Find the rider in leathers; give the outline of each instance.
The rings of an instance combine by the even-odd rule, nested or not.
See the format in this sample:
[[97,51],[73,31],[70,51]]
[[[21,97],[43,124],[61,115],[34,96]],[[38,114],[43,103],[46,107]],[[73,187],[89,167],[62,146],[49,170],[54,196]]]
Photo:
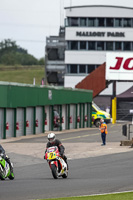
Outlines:
[[1,144],[0,146],[0,154],[3,154],[1,156],[6,160],[10,167],[11,172],[13,172],[13,168],[11,164],[10,159],[5,153],[5,151],[3,147],[2,146]]
[[[64,154],[65,148],[62,144],[60,140],[56,139],[55,138],[55,134],[54,133],[50,133],[49,135],[48,133],[48,140],[49,140],[46,146],[46,149],[45,154],[47,150],[47,148],[54,146],[57,146],[59,150],[60,154],[60,155],[64,160],[67,164],[68,167],[67,158]],[[45,159],[45,156],[44,157]]]

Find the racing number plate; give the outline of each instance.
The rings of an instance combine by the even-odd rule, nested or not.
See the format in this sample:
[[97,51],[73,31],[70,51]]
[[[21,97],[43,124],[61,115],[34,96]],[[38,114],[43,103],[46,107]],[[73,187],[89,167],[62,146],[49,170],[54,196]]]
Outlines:
[[51,152],[49,153],[48,154],[48,159],[51,160],[56,158],[56,153],[55,152]]

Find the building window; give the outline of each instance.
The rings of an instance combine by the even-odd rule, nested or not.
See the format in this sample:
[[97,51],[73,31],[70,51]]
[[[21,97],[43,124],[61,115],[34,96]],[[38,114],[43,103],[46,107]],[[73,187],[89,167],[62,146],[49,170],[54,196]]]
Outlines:
[[131,27],[132,26],[131,23],[131,19],[129,19],[127,18],[126,20],[126,17],[123,21],[123,26],[126,27]]
[[67,41],[66,50],[70,50],[70,41]]
[[113,42],[106,42],[106,50],[108,50],[112,51],[113,49]]
[[77,65],[70,65],[70,73],[77,73]]
[[116,18],[114,22],[115,27],[122,27],[122,19],[120,18]]
[[93,41],[91,42],[90,40],[88,44],[88,49],[91,50],[95,50],[95,44],[97,44]]
[[87,27],[87,26],[92,27],[133,27],[133,18],[106,18],[100,17],[102,18],[97,18],[89,17],[91,18],[81,17],[67,17],[65,20],[65,24],[66,28],[68,26]]
[[78,50],[78,41],[71,41],[71,50]]
[[80,18],[80,26],[82,27],[86,27],[87,25],[87,18]]
[[106,27],[113,27],[113,18],[106,18]]
[[65,26],[68,26],[68,18],[65,18],[64,22],[65,20]]
[[122,50],[122,43],[120,42],[115,42],[115,50]]
[[86,73],[86,65],[79,65],[79,73]]
[[100,27],[104,27],[105,26],[105,22],[104,18],[98,18],[97,21],[97,26]]
[[104,50],[104,42],[99,41],[98,43],[97,41],[97,50]]
[[104,41],[67,41],[67,46],[68,50],[81,50],[88,51],[86,50],[93,51],[119,51],[123,50],[128,51],[133,51],[133,42],[128,42],[110,41],[102,42]]
[[94,69],[95,71],[95,65],[88,65],[87,68],[87,73],[91,73]]
[[87,48],[86,49],[87,42],[85,41],[80,41],[80,50],[86,50]]
[[123,45],[123,50],[130,51],[131,49],[131,43],[129,42],[124,42]]
[[99,67],[101,64],[97,64],[99,65],[95,65],[95,69]]
[[70,73],[70,65],[67,65],[66,69],[66,73]]
[[79,22],[78,18],[71,18],[71,24],[69,25],[74,26],[79,26]]
[[67,26],[71,26],[71,18],[69,16],[67,19],[66,17],[65,24]]
[[96,26],[96,18],[88,18],[88,25],[89,27],[93,27]]

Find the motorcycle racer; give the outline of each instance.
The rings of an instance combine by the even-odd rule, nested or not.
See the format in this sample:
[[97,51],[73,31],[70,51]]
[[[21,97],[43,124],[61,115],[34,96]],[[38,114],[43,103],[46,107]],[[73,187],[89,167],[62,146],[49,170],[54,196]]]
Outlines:
[[6,161],[9,165],[10,166],[11,174],[13,172],[13,168],[11,162],[10,163],[10,159],[6,154],[4,148],[3,149],[2,145],[0,145],[0,153],[1,155]]
[[[56,137],[54,133],[49,133],[47,137],[48,139],[48,143],[47,143],[45,152],[46,154],[47,148],[54,146],[57,146],[59,150],[61,158],[62,157],[63,158],[67,165],[68,167],[67,158],[64,153],[65,149],[65,148],[62,144],[60,140],[56,139]],[[44,158],[45,160],[45,155]]]

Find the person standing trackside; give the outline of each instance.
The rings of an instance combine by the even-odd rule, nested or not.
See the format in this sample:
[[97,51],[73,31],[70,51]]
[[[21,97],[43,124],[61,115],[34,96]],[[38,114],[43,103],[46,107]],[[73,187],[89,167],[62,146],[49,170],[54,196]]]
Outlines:
[[100,118],[100,123],[101,123],[99,127],[99,129],[101,132],[101,136],[103,144],[101,146],[107,145],[106,144],[106,136],[108,132],[107,129],[107,125],[102,118],[101,120]]

